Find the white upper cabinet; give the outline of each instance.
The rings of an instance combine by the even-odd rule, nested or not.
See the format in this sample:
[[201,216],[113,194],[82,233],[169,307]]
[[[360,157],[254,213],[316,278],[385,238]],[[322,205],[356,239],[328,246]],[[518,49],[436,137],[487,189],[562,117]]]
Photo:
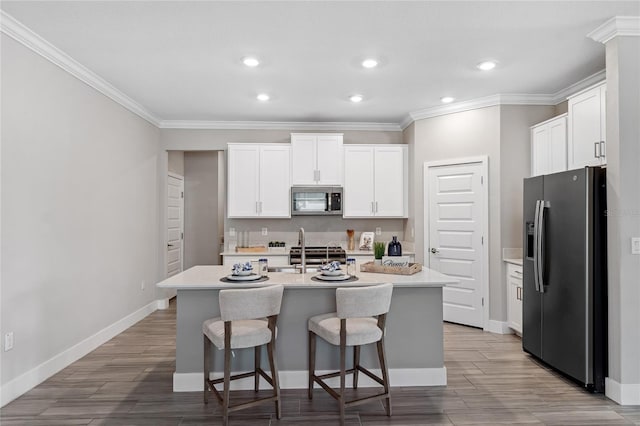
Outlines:
[[290,146],[286,144],[228,144],[228,174],[227,197],[227,216],[231,218],[250,218],[254,217],[289,218],[290,214],[289,196],[291,183],[290,178]]
[[345,145],[345,175],[343,203],[343,217],[356,217],[360,218],[371,217],[407,217],[408,207],[408,147],[404,145]]
[[292,185],[312,185],[343,186],[343,134],[334,133],[326,134],[300,133],[292,133],[291,138],[292,160]]
[[604,83],[569,98],[568,105],[568,169],[575,169],[587,166],[594,166],[606,164],[606,85]]
[[553,173],[567,170],[567,114],[563,114],[531,127],[531,152],[532,156],[531,175],[535,176]]

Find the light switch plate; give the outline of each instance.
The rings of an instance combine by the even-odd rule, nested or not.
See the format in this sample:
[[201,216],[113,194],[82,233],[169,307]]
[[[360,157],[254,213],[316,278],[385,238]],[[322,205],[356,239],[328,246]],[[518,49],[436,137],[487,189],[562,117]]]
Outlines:
[[381,227],[376,227],[375,231],[376,233],[376,235],[381,235],[382,231],[381,232]]
[[12,349],[13,349],[14,343],[14,337],[13,332],[9,332],[5,334],[4,345],[4,351],[8,351]]
[[631,253],[635,255],[640,255],[640,237],[632,237],[631,240]]
[[234,237],[236,235],[236,231],[235,228],[231,227],[230,229],[229,227],[229,235],[230,237]]
[[262,236],[267,236],[268,234],[268,228],[264,227],[262,229]]

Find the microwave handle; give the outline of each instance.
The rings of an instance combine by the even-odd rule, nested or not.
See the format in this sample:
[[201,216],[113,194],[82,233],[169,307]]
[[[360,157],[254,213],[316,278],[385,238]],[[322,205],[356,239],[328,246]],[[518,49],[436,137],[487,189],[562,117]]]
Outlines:
[[325,194],[326,202],[327,203],[325,203],[327,207],[326,211],[332,211],[332,197],[330,192],[326,192]]

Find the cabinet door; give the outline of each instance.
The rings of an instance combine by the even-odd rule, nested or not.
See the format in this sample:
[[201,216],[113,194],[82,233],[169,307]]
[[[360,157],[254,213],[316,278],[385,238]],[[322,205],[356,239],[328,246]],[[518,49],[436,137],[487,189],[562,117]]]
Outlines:
[[374,212],[376,217],[405,217],[407,210],[407,196],[408,174],[407,165],[408,159],[406,146],[386,147],[375,147],[375,161],[374,165],[375,175]]
[[316,142],[316,135],[296,134],[291,136],[291,150],[292,162],[291,166],[292,172],[292,185],[315,185],[317,173]]
[[548,142],[549,146],[548,155],[548,173],[554,173],[567,170],[567,152],[566,117],[562,117],[549,123],[548,124]]
[[600,138],[603,143],[601,144],[600,157],[600,164],[604,165],[608,162],[606,162],[606,85],[600,86],[600,134],[601,134]]
[[532,146],[532,169],[531,176],[537,176],[547,174],[549,153],[549,126],[545,124],[534,128],[532,128],[531,142]]
[[316,154],[318,174],[318,184],[323,185],[328,185],[343,186],[343,161],[344,157],[343,148],[343,139],[342,135],[319,135],[317,138],[317,150]]
[[508,309],[508,326],[517,332],[521,334],[522,332],[522,267],[510,264],[508,264],[507,267]]
[[227,197],[227,217],[254,217],[258,216],[259,186],[259,146],[251,144],[228,145],[228,174]]
[[290,217],[290,207],[289,203],[290,197],[290,147],[281,145],[263,145],[260,149],[260,169],[259,173],[260,181],[259,213],[261,217]]
[[601,93],[601,87],[598,87],[575,97],[569,100],[569,127],[568,131],[569,135],[568,146],[568,169],[575,169],[587,166],[596,166],[601,164],[600,154],[601,150],[601,146],[600,142],[603,142],[601,121],[603,115]]
[[375,214],[373,212],[374,192],[374,149],[369,146],[348,145],[344,147],[344,171],[343,217],[371,217]]

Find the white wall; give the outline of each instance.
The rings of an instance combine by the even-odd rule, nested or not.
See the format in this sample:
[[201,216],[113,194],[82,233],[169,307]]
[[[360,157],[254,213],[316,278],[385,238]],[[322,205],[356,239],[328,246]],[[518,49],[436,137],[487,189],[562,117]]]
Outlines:
[[218,151],[191,151],[184,153],[185,191],[184,206],[185,216],[184,255],[184,270],[196,265],[211,265],[220,264],[219,251],[220,236],[218,232]]
[[619,403],[640,405],[640,309],[640,256],[631,254],[631,237],[640,237],[640,150],[640,128],[637,121],[640,116],[640,37],[627,37],[617,36],[606,43],[607,102],[606,110],[607,118],[606,136],[607,158],[608,284],[609,312],[609,376],[606,385],[606,394]]
[[[46,379],[33,374],[35,368],[152,302],[156,298],[154,285],[158,280],[159,221],[158,216],[158,129],[3,34],[1,58],[2,109],[1,198],[2,259],[1,284],[1,334],[14,331],[15,349],[3,353],[1,366],[3,401],[20,388],[21,378]],[[141,290],[141,281],[147,285]]]

